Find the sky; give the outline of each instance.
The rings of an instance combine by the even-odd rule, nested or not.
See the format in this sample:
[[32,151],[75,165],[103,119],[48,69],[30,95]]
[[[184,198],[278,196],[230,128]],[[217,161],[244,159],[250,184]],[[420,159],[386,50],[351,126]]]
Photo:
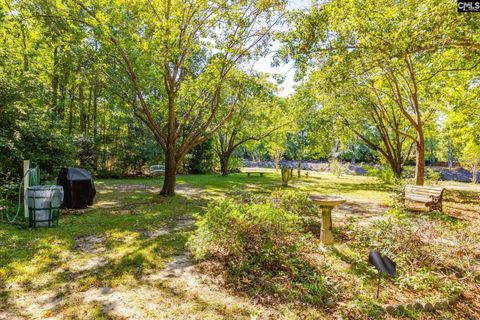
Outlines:
[[[266,72],[272,74],[277,74],[285,76],[284,82],[280,85],[280,89],[279,94],[284,97],[289,95],[294,92],[294,87],[295,83],[293,78],[295,71],[293,67],[293,63],[283,64],[278,67],[273,67],[271,66],[273,54],[270,54],[265,57],[255,62],[253,66],[254,70],[261,72]],[[310,0],[290,0],[287,5],[287,9],[304,9],[310,7]],[[280,45],[277,43],[273,43],[271,50],[275,50]]]

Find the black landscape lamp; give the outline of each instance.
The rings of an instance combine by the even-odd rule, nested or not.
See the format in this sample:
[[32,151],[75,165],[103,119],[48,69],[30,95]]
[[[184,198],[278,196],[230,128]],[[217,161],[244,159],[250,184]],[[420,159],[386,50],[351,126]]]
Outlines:
[[380,254],[379,252],[370,250],[369,253],[369,257],[368,259],[370,264],[372,264],[378,271],[378,281],[376,297],[378,300],[379,294],[380,282],[382,273],[386,274],[390,276],[395,276],[396,274],[396,263],[392,261],[392,260],[385,256]]

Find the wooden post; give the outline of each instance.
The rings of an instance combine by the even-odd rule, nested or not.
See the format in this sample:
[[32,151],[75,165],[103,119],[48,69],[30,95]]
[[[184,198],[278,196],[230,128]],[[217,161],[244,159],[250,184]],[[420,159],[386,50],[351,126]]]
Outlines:
[[321,232],[321,236],[320,238],[322,243],[326,245],[329,245],[333,243],[332,223],[332,219],[331,212],[333,207],[325,206],[321,206],[322,212],[322,219]]
[[29,216],[28,204],[27,197],[27,190],[29,186],[29,176],[27,173],[30,167],[30,160],[24,160],[23,163],[23,167],[24,187],[24,212],[25,218],[28,218]]

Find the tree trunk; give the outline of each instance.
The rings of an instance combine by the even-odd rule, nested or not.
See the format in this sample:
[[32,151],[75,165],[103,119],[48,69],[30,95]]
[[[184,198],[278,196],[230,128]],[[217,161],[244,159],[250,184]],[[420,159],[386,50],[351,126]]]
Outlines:
[[391,163],[391,167],[393,172],[395,181],[396,183],[400,183],[402,178],[402,165],[399,165]]
[[165,196],[172,196],[175,194],[175,190],[177,165],[177,152],[175,126],[175,122],[174,95],[170,93],[169,95],[169,99],[168,126],[168,133],[166,141],[165,150],[166,161],[165,166],[165,173],[163,186],[160,195]]
[[475,184],[476,184],[478,179],[477,180],[478,172],[478,167],[475,163],[472,167],[472,183]]
[[280,162],[282,156],[281,152],[277,151],[275,151],[274,156],[275,170],[278,171]]
[[175,150],[172,150],[169,145],[166,154],[165,173],[163,185],[160,195],[165,196],[173,196],[175,193],[176,175],[177,167],[177,163],[175,155]]
[[416,185],[423,186],[424,184],[425,162],[425,144],[423,135],[420,131],[417,136],[416,147],[416,162],[415,177],[415,181]]
[[290,169],[288,168],[281,168],[282,186],[288,186],[288,182],[290,179],[291,178],[290,173]]
[[67,98],[67,89],[65,84],[62,83],[64,82],[60,82],[59,86],[60,88],[60,92],[61,94],[59,104],[57,104],[58,111],[57,113],[60,119],[64,119],[65,106]]
[[27,35],[25,29],[24,23],[22,21],[20,29],[22,36],[22,40],[23,58],[23,69],[26,73],[28,71],[29,67],[29,60],[27,50]]
[[300,178],[301,176],[301,160],[298,160],[297,165],[297,177]]
[[93,132],[94,142],[96,145],[96,140],[98,132],[98,121],[97,117],[98,109],[98,81],[96,78],[94,83],[93,90]]
[[69,118],[68,131],[69,135],[71,135],[73,128],[73,112],[75,97],[75,93],[74,89],[71,89],[70,91],[70,95],[69,114]]
[[220,161],[222,176],[226,176],[229,174],[228,167],[230,155],[226,153],[222,153],[220,157]]
[[453,165],[453,156],[452,143],[450,139],[448,142],[448,168],[451,169],[452,169]]
[[52,89],[52,96],[51,107],[52,111],[56,113],[58,116],[57,102],[58,98],[59,78],[57,73],[58,59],[58,47],[57,45],[54,49],[53,56],[53,68]]
[[93,90],[93,86],[92,84],[89,88],[88,101],[86,115],[86,133],[90,134],[91,122],[91,112],[92,106]]
[[86,132],[86,112],[84,102],[84,86],[85,85],[81,84],[79,86],[78,103],[80,111],[80,128],[82,133],[85,134]]

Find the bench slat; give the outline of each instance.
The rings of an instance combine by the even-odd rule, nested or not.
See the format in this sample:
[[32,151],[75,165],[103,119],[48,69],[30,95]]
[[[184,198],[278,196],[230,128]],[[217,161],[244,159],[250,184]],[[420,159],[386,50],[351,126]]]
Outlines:
[[153,165],[149,167],[150,171],[150,174],[164,174],[165,172],[165,166],[163,165]]
[[414,190],[410,189],[406,189],[405,191],[409,192],[424,193],[437,193],[437,194],[442,192],[442,190],[428,190],[412,189]]
[[420,190],[405,190],[406,193],[410,193],[427,194],[440,194],[443,192],[441,191],[436,191]]
[[405,199],[407,200],[419,202],[425,202],[425,203],[429,202],[433,202],[434,200],[430,198],[416,197],[406,197]]
[[445,189],[441,187],[430,187],[412,186],[407,186],[406,185],[405,190],[413,191],[417,191],[434,192],[441,192]]
[[432,210],[437,209],[442,210],[442,201],[443,193],[445,189],[442,187],[428,187],[420,186],[406,185],[404,188],[404,196],[405,200],[423,203]]

